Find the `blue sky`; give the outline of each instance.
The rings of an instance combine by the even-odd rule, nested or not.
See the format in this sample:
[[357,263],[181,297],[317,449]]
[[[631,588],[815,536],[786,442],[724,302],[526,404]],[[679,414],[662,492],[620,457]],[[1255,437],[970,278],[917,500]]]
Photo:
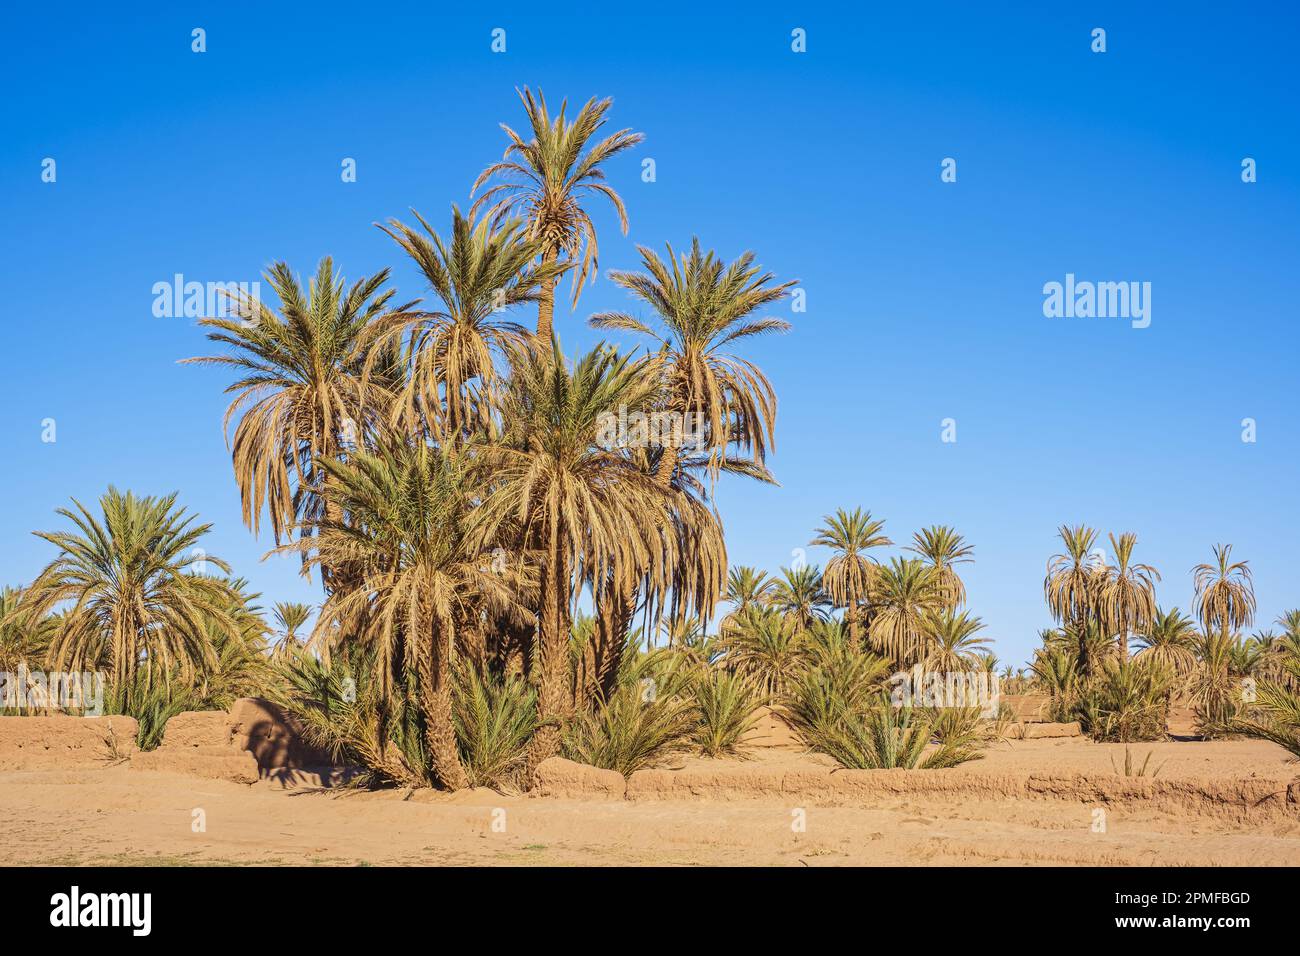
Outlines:
[[[497,123],[523,123],[515,86],[540,86],[551,99],[614,96],[613,123],[645,132],[647,143],[609,168],[632,219],[625,239],[607,208],[595,206],[603,269],[635,267],[635,243],[686,245],[693,234],[728,258],[750,248],[777,277],[798,279],[808,299],[790,334],[748,348],[780,394],[774,489],[729,479],[718,490],[732,561],[776,568],[807,544],[822,515],[841,506],[870,508],[900,545],[922,524],[952,523],[976,546],[976,563],[965,568],[970,602],[1004,661],[1023,662],[1047,622],[1040,585],[1062,521],[1139,534],[1138,557],[1161,570],[1160,603],[1189,607],[1192,567],[1224,540],[1254,569],[1261,627],[1300,601],[1294,546],[1300,535],[1294,486],[1300,436],[1295,413],[1298,192],[1294,10],[1180,4],[999,5],[997,14],[931,7],[811,11],[803,4],[749,3],[743,16],[682,4],[544,20],[523,4],[464,15],[349,5],[170,4],[151,11],[28,5],[9,14],[0,59],[6,89],[0,159],[6,305],[0,427],[5,455],[0,474],[0,582],[28,582],[53,552],[29,532],[60,526],[52,511],[74,497],[93,500],[110,482],[148,494],[179,490],[184,503],[215,525],[209,544],[271,600],[318,598],[290,559],[259,560],[271,544],[245,531],[221,429],[226,373],[175,364],[207,349],[192,320],[154,318],[152,285],[180,273],[200,281],[252,280],[276,258],[307,274],[328,253],[351,278],[391,265],[404,298],[424,293],[414,272],[372,223],[416,208],[440,227],[505,141]],[[1065,278],[1152,283],[1152,322],[1044,317],[1042,286]],[[567,349],[590,346],[589,313],[631,304],[604,276],[556,324]],[[357,183],[340,182],[342,158],[357,159]],[[957,159],[957,183],[939,181],[943,158]],[[192,28],[207,30],[207,53],[191,53]],[[1258,182],[1241,182],[1242,158],[1257,160]],[[1090,52],[1092,28],[1107,30],[1105,54]],[[791,52],[793,28],[807,30],[807,53]],[[506,53],[491,53],[491,30],[506,29]],[[956,420],[957,442],[940,441],[942,419]],[[657,182],[641,182],[643,158],[656,160]],[[57,442],[41,442],[43,419],[57,421]],[[41,182],[44,158],[56,159],[57,182]],[[1245,417],[1257,421],[1257,442],[1240,440]]]

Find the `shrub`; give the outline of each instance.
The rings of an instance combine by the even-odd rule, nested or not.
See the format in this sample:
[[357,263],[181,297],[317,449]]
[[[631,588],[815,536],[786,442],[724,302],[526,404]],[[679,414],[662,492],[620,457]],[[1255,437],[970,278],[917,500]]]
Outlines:
[[638,681],[621,684],[604,704],[579,713],[568,726],[563,743],[563,754],[570,759],[593,766],[617,771],[625,776],[650,765],[667,755],[686,749],[698,725],[696,708],[690,701]]
[[[789,721],[810,748],[830,755],[845,767],[856,769],[941,769],[979,758],[984,742],[978,728],[978,709],[971,715],[897,708],[879,688],[880,660],[860,656],[857,668],[831,669],[824,666],[812,667],[795,683],[785,709]],[[925,753],[937,729],[941,738],[934,749]]]
[[[1252,738],[1268,740],[1286,749],[1295,759],[1300,760],[1300,695],[1288,685],[1266,681],[1258,684],[1255,701],[1245,706],[1245,715],[1233,719],[1229,726],[1230,730]],[[1300,677],[1300,666],[1292,662],[1287,670],[1296,677]]]
[[431,782],[430,768],[417,709],[409,698],[401,696],[385,702],[368,676],[374,673],[363,653],[354,661],[355,669],[336,658],[329,665],[306,653],[296,653],[277,665],[285,685],[274,692],[272,699],[300,721],[307,744],[326,750],[335,763],[356,765],[366,769],[352,781],[358,787],[389,783],[407,786],[428,786]]
[[709,669],[698,673],[691,687],[698,714],[698,722],[693,738],[695,743],[705,755],[713,757],[741,753],[741,741],[757,722],[757,709],[764,699],[752,682],[743,677],[718,669]]
[[515,773],[522,765],[527,748],[538,724],[536,692],[519,675],[508,675],[503,678],[485,677],[470,665],[458,668],[453,712],[453,720],[463,766],[471,786],[513,786]]
[[1105,661],[1099,674],[1090,682],[1077,710],[1078,717],[1084,729],[1094,740],[1127,742],[1164,739],[1166,733],[1172,672],[1163,665],[1138,661],[1121,662],[1111,659]]
[[1083,693],[1083,680],[1075,659],[1068,651],[1057,647],[1046,647],[1038,651],[1031,668],[1039,686],[1049,696],[1048,713],[1053,722],[1067,722],[1074,719]]
[[105,695],[104,714],[132,716],[137,720],[136,744],[140,751],[154,750],[161,744],[168,719],[185,711],[205,709],[203,701],[195,692],[178,684],[155,679],[149,681],[147,673],[141,670],[129,685],[107,688]]

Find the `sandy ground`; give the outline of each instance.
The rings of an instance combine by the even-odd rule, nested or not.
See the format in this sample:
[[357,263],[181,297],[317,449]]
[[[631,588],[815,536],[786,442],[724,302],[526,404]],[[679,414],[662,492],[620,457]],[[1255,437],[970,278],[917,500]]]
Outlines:
[[[794,796],[756,799],[592,800],[507,796],[484,790],[456,794],[276,789],[266,781],[252,786],[118,766],[103,769],[0,772],[0,864],[222,864],[801,865],[880,864],[1300,865],[1300,814],[1249,824],[1200,815],[1109,807],[1104,832],[1095,832],[1094,807],[1072,801],[884,797],[867,806],[801,806]],[[1279,748],[1256,741],[1134,745],[1139,761],[1150,750],[1162,776],[1295,778],[1298,769]],[[996,744],[976,767],[990,773],[1079,771],[1112,773],[1111,756],[1122,768],[1123,748],[1070,739]],[[764,751],[743,765],[748,768],[798,769],[826,765],[826,759],[785,751]],[[689,769],[720,766],[699,758],[685,758],[672,765]],[[196,833],[195,810],[202,810],[204,829]]]

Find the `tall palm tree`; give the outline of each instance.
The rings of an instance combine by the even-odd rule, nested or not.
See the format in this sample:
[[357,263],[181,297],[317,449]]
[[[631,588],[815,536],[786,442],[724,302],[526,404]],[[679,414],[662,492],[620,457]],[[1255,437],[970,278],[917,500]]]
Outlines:
[[1252,577],[1247,561],[1231,562],[1232,545],[1214,545],[1214,564],[1198,564],[1193,570],[1196,613],[1206,633],[1217,629],[1226,642],[1230,633],[1251,625],[1256,608]]
[[460,789],[468,783],[459,757],[452,714],[453,657],[459,622],[488,606],[503,608],[515,602],[514,578],[494,567],[479,542],[472,543],[467,533],[475,489],[457,452],[416,442],[354,453],[347,461],[325,461],[327,477],[323,492],[346,519],[324,519],[314,543],[301,541],[293,546],[307,551],[309,563],[340,562],[359,570],[356,586],[334,591],[322,606],[312,639],[319,646],[354,638],[374,654],[378,691],[387,701],[396,699],[395,674],[412,671],[434,774],[446,789]]
[[[774,438],[776,399],[771,383],[757,366],[731,352],[728,347],[745,338],[789,329],[789,323],[775,317],[753,318],[755,312],[783,298],[794,281],[773,285],[774,276],[753,265],[754,255],[749,252],[727,265],[711,250],[706,254],[695,237],[690,252],[677,257],[669,245],[667,264],[647,247],[638,246],[645,272],[612,271],[611,279],[656,312],[662,331],[655,331],[639,319],[621,311],[595,314],[589,322],[596,328],[632,331],[652,339],[663,368],[667,412],[693,416],[704,425],[711,474],[716,475],[733,443],[761,464]],[[657,480],[667,488],[681,458],[681,448],[668,442],[657,464]]]
[[817,620],[824,620],[828,615],[831,599],[823,587],[823,578],[819,568],[811,565],[802,565],[795,568],[780,568],[781,574],[776,581],[771,594],[770,603],[790,624],[797,631],[808,630]]
[[951,527],[944,525],[934,525],[913,534],[913,545],[906,549],[918,555],[934,569],[937,583],[946,605],[954,609],[965,603],[966,595],[964,584],[954,569],[955,564],[972,562],[973,546],[966,544],[962,536]]
[[984,666],[988,663],[981,656],[982,645],[988,644],[988,639],[975,636],[985,628],[982,620],[964,611],[959,613],[946,604],[942,609],[925,611],[921,621],[926,641],[926,649],[920,663],[925,670],[940,673],[953,673],[968,670],[975,665]]
[[30,613],[41,617],[61,605],[68,605],[51,640],[50,665],[55,671],[87,671],[106,656],[111,667],[114,694],[133,686],[142,666],[146,682],[167,681],[173,673],[188,681],[215,662],[209,626],[233,635],[236,628],[230,614],[230,588],[226,580],[202,574],[204,562],[228,574],[227,563],[198,546],[212,525],[193,523],[195,518],[176,506],[177,495],[139,497],[110,487],[100,500],[102,516],[96,516],[74,499],[74,509],[62,508],[56,512],[74,524],[75,531],[39,532],[35,535],[58,548],[58,556],[44,568],[23,597]]
[[1195,647],[1197,638],[1194,622],[1175,607],[1166,613],[1157,608],[1156,613],[1137,637],[1140,648],[1136,657],[1152,660],[1166,667],[1180,678],[1185,678],[1195,669],[1196,663]]
[[726,630],[729,625],[751,608],[764,606],[770,598],[775,582],[765,572],[749,566],[737,566],[730,569],[723,599],[732,605],[732,609],[719,623],[719,631]]
[[884,520],[873,519],[870,512],[855,507],[851,512],[840,508],[835,515],[823,516],[824,526],[817,529],[810,545],[830,547],[834,552],[824,571],[825,584],[832,601],[846,608],[844,615],[849,628],[850,639],[854,646],[859,646],[859,627],[862,602],[870,596],[872,576],[879,565],[865,553],[871,549],[893,544],[884,531]]
[[611,408],[646,409],[654,400],[659,386],[649,361],[634,362],[600,345],[570,366],[553,337],[549,349],[519,347],[510,351],[511,374],[503,394],[501,443],[482,448],[483,474],[490,476],[492,489],[481,505],[484,535],[515,527],[526,547],[537,555],[540,573],[538,652],[532,657],[539,684],[539,717],[543,723],[530,748],[527,771],[558,751],[559,730],[556,724],[572,701],[567,656],[575,575],[627,587],[648,574],[652,580],[665,581],[663,554],[672,496],[618,449],[607,449],[596,443],[599,418]]
[[[256,534],[265,508],[278,545],[292,525],[310,531],[309,521],[320,515],[318,488],[322,480],[321,461],[339,456],[351,438],[358,439],[378,409],[387,409],[390,400],[379,378],[363,376],[368,325],[386,313],[395,290],[382,290],[388,278],[387,269],[347,287],[328,257],[322,259],[306,293],[286,262],[275,263],[265,275],[280,301],[280,315],[259,300],[238,299],[238,318],[204,318],[199,324],[210,329],[207,339],[230,347],[225,354],[187,359],[183,361],[233,368],[240,377],[224,390],[235,395],[224,416],[228,443],[232,420],[238,419],[233,438],[232,457],[246,525]],[[410,303],[390,311],[405,312]]]
[[1133,532],[1120,534],[1118,540],[1112,532],[1109,537],[1116,564],[1102,570],[1096,593],[1098,613],[1110,630],[1118,634],[1118,643],[1121,660],[1128,660],[1128,638],[1130,631],[1145,629],[1156,615],[1155,585],[1160,579],[1159,573],[1151,566],[1133,562],[1132,557],[1137,538]]
[[[503,317],[509,307],[541,300],[543,286],[569,268],[564,263],[534,264],[541,251],[541,240],[528,237],[519,219],[505,219],[492,230],[486,218],[476,222],[453,205],[451,239],[447,242],[416,212],[422,232],[393,219],[383,229],[417,264],[438,301],[438,309],[398,312],[374,324],[375,340],[389,344],[406,337],[412,368],[396,408],[411,426],[422,422],[442,440],[459,439],[473,425],[482,425],[487,410],[482,393],[495,383],[494,359],[508,347],[518,344],[528,333],[522,326]],[[372,350],[370,363],[385,355],[383,350]]]
[[[570,122],[565,118],[567,100],[562,101],[558,115],[552,118],[541,90],[535,98],[526,86],[520,94],[533,136],[527,141],[506,124],[501,125],[510,141],[502,160],[486,168],[475,181],[470,195],[493,179],[499,179],[474,202],[472,213],[489,206],[491,219],[498,222],[517,215],[527,220],[529,236],[539,241],[543,265],[549,266],[561,260],[574,267],[573,303],[574,307],[587,280],[596,276],[598,264],[597,232],[581,201],[594,194],[606,197],[615,209],[624,236],[629,226],[621,197],[607,184],[603,166],[610,159],[643,141],[643,135],[625,128],[591,145],[591,141],[605,123],[612,99],[589,99]],[[544,345],[552,335],[556,273],[543,274],[538,314],[537,335]]]
[[929,644],[923,621],[926,615],[943,607],[943,596],[936,580],[935,571],[918,559],[892,558],[888,565],[882,566],[878,575],[871,605],[873,616],[868,635],[871,645],[877,652],[890,656],[901,667],[921,660]]
[[312,607],[306,604],[293,602],[277,602],[274,607],[274,617],[279,630],[279,639],[275,651],[277,655],[290,653],[301,645],[298,634],[312,614]]
[[1044,585],[1045,598],[1054,619],[1063,624],[1071,625],[1081,631],[1093,610],[1097,576],[1102,566],[1092,551],[1098,532],[1083,525],[1071,527],[1063,525],[1057,530],[1065,547],[1065,553],[1055,555],[1049,560]]

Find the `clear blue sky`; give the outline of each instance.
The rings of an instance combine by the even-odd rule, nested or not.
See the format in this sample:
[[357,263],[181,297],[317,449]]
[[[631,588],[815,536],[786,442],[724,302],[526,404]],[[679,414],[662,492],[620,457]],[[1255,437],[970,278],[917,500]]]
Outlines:
[[[153,318],[151,286],[178,273],[199,281],[252,280],[274,258],[307,272],[330,253],[351,278],[392,264],[401,293],[423,294],[414,271],[372,223],[415,207],[439,225],[504,145],[498,122],[523,122],[514,87],[539,84],[552,99],[613,95],[615,124],[644,131],[647,143],[609,169],[632,217],[626,239],[600,206],[601,269],[634,267],[634,243],[686,245],[693,233],[730,258],[747,248],[780,277],[799,279],[809,305],[789,335],[749,349],[779,389],[777,490],[729,479],[718,490],[732,561],[776,568],[807,543],[821,516],[839,506],[871,508],[900,544],[924,523],[953,523],[977,548],[966,574],[970,599],[1004,661],[1023,662],[1047,621],[1040,583],[1062,521],[1139,533],[1138,556],[1164,573],[1159,602],[1188,608],[1192,567],[1225,540],[1254,568],[1262,626],[1299,601],[1296,382],[1298,285],[1297,16],[1289,6],[1078,4],[998,5],[996,15],[949,4],[807,13],[803,4],[748,3],[742,16],[703,5],[636,5],[634,14],[537,17],[528,4],[457,16],[425,3],[397,13],[380,4],[171,4],[147,13],[96,5],[23,5],[9,12],[0,51],[5,93],[0,163],[5,327],[0,397],[0,582],[27,583],[53,552],[29,532],[58,526],[53,509],[116,484],[148,494],[173,490],[215,528],[209,544],[270,599],[317,600],[290,559],[259,560],[269,546],[244,530],[221,429],[226,373],[175,364],[207,348],[192,320]],[[1152,282],[1152,326],[1138,331],[1121,319],[1045,319],[1042,286],[1069,273],[1083,279]],[[604,277],[556,322],[567,348],[590,345],[587,315],[629,303]],[[958,182],[940,183],[942,158],[958,160]],[[1258,183],[1241,183],[1242,158],[1258,160]],[[792,28],[807,29],[808,53],[790,51]],[[358,182],[340,182],[342,158],[357,159]],[[1107,29],[1107,53],[1090,52],[1092,28]],[[208,52],[191,53],[192,28],[206,28]],[[957,420],[957,443],[940,442],[940,421]],[[507,53],[490,52],[492,28],[506,29]],[[1257,419],[1257,443],[1240,441],[1244,417]],[[656,160],[657,182],[640,181],[641,158]],[[57,183],[41,182],[43,158],[57,160]],[[57,420],[57,442],[41,442],[42,419]]]

